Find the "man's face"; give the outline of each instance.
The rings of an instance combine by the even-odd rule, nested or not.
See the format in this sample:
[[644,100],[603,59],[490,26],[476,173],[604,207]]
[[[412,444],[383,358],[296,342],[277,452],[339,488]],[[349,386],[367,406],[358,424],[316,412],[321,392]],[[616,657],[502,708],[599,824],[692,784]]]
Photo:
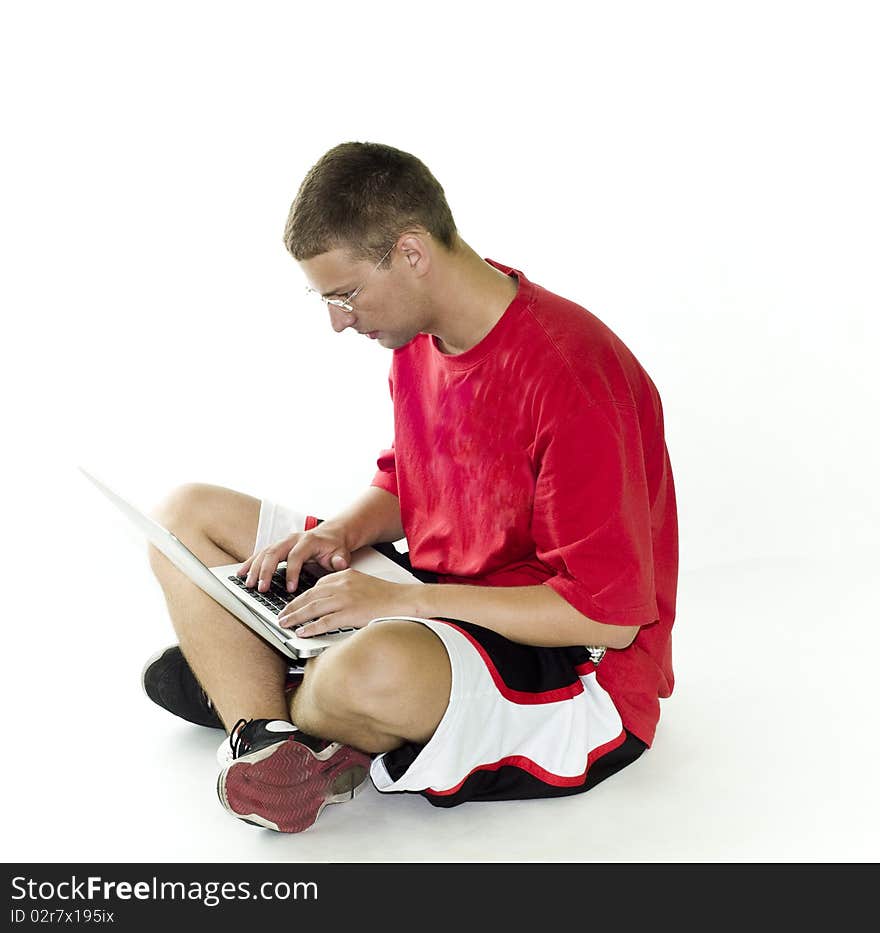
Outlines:
[[417,303],[408,301],[401,276],[395,274],[403,260],[396,249],[390,254],[391,267],[377,268],[369,261],[353,261],[345,249],[338,248],[299,263],[311,287],[324,297],[347,300],[353,291],[358,290],[350,302],[354,310],[350,313],[331,304],[327,305],[333,329],[338,332],[351,328],[373,339],[390,350],[407,345],[420,331]]

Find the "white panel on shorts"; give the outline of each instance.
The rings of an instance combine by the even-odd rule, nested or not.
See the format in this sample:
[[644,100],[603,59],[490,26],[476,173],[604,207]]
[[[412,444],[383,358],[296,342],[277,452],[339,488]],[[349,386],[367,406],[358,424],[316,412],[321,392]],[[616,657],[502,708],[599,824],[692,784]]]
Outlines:
[[306,514],[268,500],[262,500],[261,505],[256,540],[253,553],[267,547],[273,545],[294,532],[304,531],[305,526]]
[[583,692],[567,699],[546,703],[527,704],[510,701],[499,691],[486,664],[470,640],[452,625],[438,620],[407,617],[428,627],[441,639],[449,656],[452,672],[452,685],[449,705],[434,734],[404,774],[394,782],[384,766],[384,755],[376,756],[371,765],[371,779],[380,792],[416,791],[449,791],[459,786],[472,772],[510,758],[521,759],[520,766],[540,777],[544,772],[564,780],[584,775],[591,752],[618,739],[623,732],[622,720],[608,693],[599,685],[594,672],[580,676]]

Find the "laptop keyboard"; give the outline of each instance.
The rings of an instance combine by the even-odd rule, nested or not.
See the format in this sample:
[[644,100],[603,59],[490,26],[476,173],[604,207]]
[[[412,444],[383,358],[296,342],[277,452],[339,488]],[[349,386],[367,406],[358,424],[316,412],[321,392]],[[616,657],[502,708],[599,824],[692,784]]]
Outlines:
[[[240,588],[247,596],[256,600],[276,616],[292,600],[314,586],[319,578],[305,569],[301,569],[297,589],[292,593],[286,590],[286,565],[281,565],[274,573],[270,582],[270,588],[265,592],[259,592],[256,587],[246,588],[244,579],[236,575],[229,575],[228,580]],[[329,635],[354,631],[354,628],[342,628],[322,633]],[[292,630],[284,629],[285,633],[290,634]]]

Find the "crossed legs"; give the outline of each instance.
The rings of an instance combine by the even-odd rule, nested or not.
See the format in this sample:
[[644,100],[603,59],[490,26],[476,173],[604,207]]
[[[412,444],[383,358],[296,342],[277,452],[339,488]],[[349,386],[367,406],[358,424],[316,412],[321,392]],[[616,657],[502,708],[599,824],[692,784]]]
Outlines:
[[[450,695],[451,674],[447,652],[438,638],[425,626],[400,620],[381,621],[361,630],[307,663],[302,685],[293,693],[289,708],[284,691],[287,660],[181,574],[160,552],[150,547],[150,564],[161,585],[182,652],[229,730],[238,719],[291,719],[302,731],[376,753],[388,751],[407,741],[427,742],[442,717]],[[174,490],[153,514],[208,566],[244,562],[251,554],[256,538],[260,507],[259,499],[218,486],[191,483]]]

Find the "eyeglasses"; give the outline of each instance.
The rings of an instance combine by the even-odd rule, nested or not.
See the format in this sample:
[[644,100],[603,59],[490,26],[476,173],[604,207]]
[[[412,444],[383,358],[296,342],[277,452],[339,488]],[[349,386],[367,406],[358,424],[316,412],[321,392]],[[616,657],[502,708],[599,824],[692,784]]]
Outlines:
[[396,241],[372,269],[361,285],[346,295],[338,297],[330,297],[322,295],[315,289],[311,287],[306,288],[307,294],[316,296],[327,306],[334,306],[350,314],[354,312],[353,301],[362,290],[372,274],[381,266],[397,245]]

